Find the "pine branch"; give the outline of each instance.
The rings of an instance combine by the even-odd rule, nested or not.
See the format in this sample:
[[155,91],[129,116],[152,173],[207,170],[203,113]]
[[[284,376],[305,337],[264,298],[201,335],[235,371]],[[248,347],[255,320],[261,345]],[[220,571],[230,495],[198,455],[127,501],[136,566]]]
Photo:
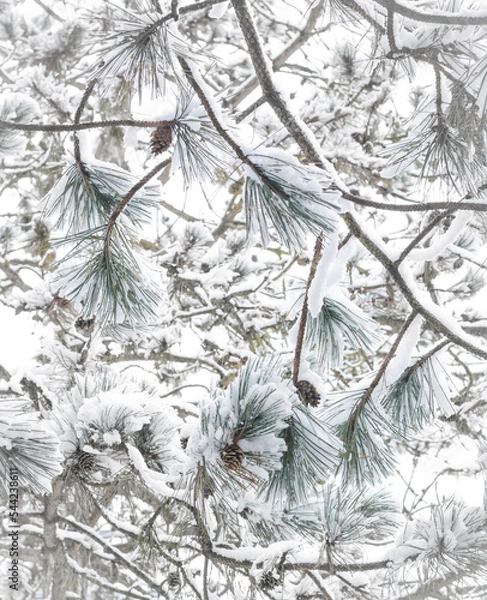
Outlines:
[[370,385],[365,391],[350,417],[346,427],[344,439],[346,445],[349,443],[355,434],[355,429],[357,421],[366,404],[371,398],[374,391],[382,379],[391,361],[395,356],[400,343],[417,315],[416,311],[413,311],[406,320],[397,336],[388,353],[382,363]]
[[387,270],[410,305],[413,310],[418,313],[427,321],[430,326],[455,344],[463,348],[474,355],[484,359],[487,359],[487,351],[475,345],[467,339],[451,330],[427,308],[425,307],[410,288],[397,266],[383,250],[363,231],[355,217],[351,213],[347,213],[342,216],[354,235],[362,244]]
[[[79,137],[75,131],[74,136],[74,155],[75,163],[79,171],[82,180],[87,182],[88,178],[86,170],[81,157]],[[74,119],[75,124],[79,123],[83,111],[96,83],[96,79],[93,79],[87,86],[76,111]]]
[[[272,61],[272,67],[274,71],[278,71],[281,67],[285,65],[287,60],[305,44],[315,33],[314,29],[319,18],[323,13],[326,0],[320,0],[310,8],[306,22],[301,30],[296,36]],[[256,76],[251,76],[248,81],[241,86],[236,94],[234,94],[228,102],[237,107],[243,100],[255,90],[258,85],[258,80]],[[265,101],[265,98],[256,101],[260,104]]]
[[353,306],[349,306],[346,300],[342,301],[324,296],[319,313],[314,317],[308,311],[305,341],[307,348],[313,349],[319,362],[321,368],[326,370],[331,366],[341,365],[343,359],[344,341],[349,343],[352,351],[359,353],[371,351],[373,345],[379,337],[374,333],[375,325],[371,320],[354,310]]
[[171,159],[169,158],[160,162],[131,188],[112,213],[108,221],[105,236],[105,240],[104,244],[105,248],[105,252],[107,252],[111,236],[117,220],[122,212],[136,193],[141,189],[158,173],[171,163]]
[[[483,212],[487,211],[487,206],[484,200],[480,199],[477,203],[467,201],[473,198],[473,194],[469,193],[457,202],[452,202],[448,201],[442,202],[407,203],[403,204],[384,203],[364,198],[348,192],[341,190],[341,193],[344,198],[358,205],[372,208],[376,208],[387,211],[400,212],[424,212],[438,210],[449,210],[453,211],[464,210],[473,210],[479,212]],[[477,189],[477,195],[487,189],[487,184],[484,184]]]
[[155,128],[166,121],[124,119],[108,120],[96,121],[68,124],[57,124],[53,125],[47,124],[18,123],[5,120],[0,120],[0,129],[13,130],[29,132],[73,132],[90,129],[122,126],[148,128]]
[[[280,155],[275,158],[265,155],[261,157],[244,152],[239,142],[227,130],[222,124],[195,71],[184,57],[178,56],[179,61],[186,77],[202,104],[215,129],[238,157],[252,171],[246,178],[244,191],[247,225],[247,229],[251,232],[259,230],[264,246],[268,243],[268,233],[267,218],[271,221],[282,241],[290,247],[294,246],[302,247],[306,233],[311,232],[316,235],[322,231],[333,231],[336,227],[334,211],[338,211],[337,199],[339,193],[334,190],[325,172],[318,169],[312,170],[301,165],[290,155],[288,163]],[[292,183],[296,175],[300,176],[301,186]],[[323,208],[333,210],[323,215]],[[287,176],[288,172],[295,176],[290,180]]]
[[442,220],[451,215],[454,211],[454,209],[449,209],[444,211],[432,218],[429,222],[411,241],[401,253],[395,263],[398,267],[402,261],[407,257],[412,250],[416,248],[421,241],[423,239],[438,225],[440,224]]
[[382,406],[395,420],[395,424],[402,435],[418,430],[435,415],[435,404],[440,405],[447,400],[446,393],[442,388],[435,371],[435,366],[431,361],[432,357],[451,342],[443,340],[405,370],[397,380],[388,389],[386,394],[381,401]]
[[265,98],[283,124],[296,141],[304,154],[309,161],[321,167],[326,168],[321,156],[319,148],[316,142],[297,120],[284,99],[276,87],[273,80],[269,62],[262,49],[261,41],[248,6],[247,0],[231,0],[243,35],[246,41],[247,49],[250,56]]
[[437,10],[433,12],[428,12],[412,8],[401,3],[396,2],[396,0],[375,0],[373,1],[385,8],[415,21],[434,24],[442,24],[454,26],[456,25],[465,26],[483,26],[487,25],[487,13],[475,14],[479,12],[470,11],[470,14],[466,11],[456,13]]

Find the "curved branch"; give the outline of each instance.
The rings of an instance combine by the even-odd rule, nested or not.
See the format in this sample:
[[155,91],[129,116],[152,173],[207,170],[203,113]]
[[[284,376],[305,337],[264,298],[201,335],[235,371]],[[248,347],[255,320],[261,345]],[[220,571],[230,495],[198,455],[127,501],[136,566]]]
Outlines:
[[478,14],[479,11],[464,11],[455,13],[442,11],[432,11],[426,12],[411,8],[394,0],[373,0],[379,5],[398,14],[416,21],[434,24],[456,25],[465,26],[483,26],[487,25],[487,12]]
[[433,328],[447,338],[447,339],[471,353],[483,359],[487,359],[487,351],[479,347],[467,338],[453,331],[444,323],[414,295],[399,268],[395,263],[370,237],[366,235],[356,219],[351,213],[345,213],[343,217],[351,232],[374,257],[385,267],[392,278],[413,310],[420,314]]

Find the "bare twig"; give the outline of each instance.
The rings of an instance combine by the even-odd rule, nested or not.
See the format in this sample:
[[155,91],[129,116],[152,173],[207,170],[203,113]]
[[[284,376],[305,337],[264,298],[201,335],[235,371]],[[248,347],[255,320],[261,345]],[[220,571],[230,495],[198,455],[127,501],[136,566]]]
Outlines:
[[436,24],[455,25],[466,26],[487,25],[487,12],[477,11],[464,11],[456,13],[437,10],[433,12],[420,11],[404,4],[396,2],[396,0],[373,0],[380,6],[416,21]]
[[[307,20],[302,29],[296,36],[272,61],[272,67],[274,71],[278,71],[294,53],[300,49],[306,41],[314,35],[315,31],[315,27],[318,20],[323,11],[325,0],[321,0],[310,9]],[[258,85],[258,80],[256,76],[252,76],[238,91],[229,101],[232,105],[236,106],[242,102]],[[266,101],[263,97],[262,101]]]
[[299,379],[299,373],[301,362],[301,357],[308,315],[308,307],[309,291],[322,255],[323,237],[321,233],[316,240],[312,260],[309,273],[302,307],[296,344],[293,368],[293,383],[296,387]]
[[113,229],[118,218],[135,194],[154,177],[172,161],[168,158],[159,163],[130,189],[122,200],[112,213],[108,221],[105,237],[105,244],[104,242],[105,251],[107,251]]
[[416,311],[413,311],[406,320],[403,325],[395,340],[372,381],[361,397],[357,405],[353,411],[347,424],[345,436],[347,440],[352,436],[355,429],[356,422],[365,406],[372,396],[374,391],[383,377],[389,364],[396,354],[398,348],[401,341],[417,315]]

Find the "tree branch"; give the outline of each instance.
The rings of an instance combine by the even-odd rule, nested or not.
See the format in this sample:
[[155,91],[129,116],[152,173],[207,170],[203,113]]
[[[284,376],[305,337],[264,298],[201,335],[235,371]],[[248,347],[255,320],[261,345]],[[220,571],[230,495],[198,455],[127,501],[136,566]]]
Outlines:
[[399,268],[394,262],[370,237],[366,235],[354,216],[349,213],[347,213],[342,216],[353,234],[362,244],[387,270],[410,305],[412,309],[421,315],[428,323],[434,329],[454,343],[471,353],[483,359],[487,359],[487,351],[477,346],[465,337],[453,331],[446,325],[429,309],[416,297],[401,273]]
[[472,26],[487,25],[487,12],[477,11],[464,11],[455,13],[451,13],[443,11],[432,11],[426,12],[411,8],[394,0],[373,0],[378,4],[386,9],[391,10],[403,16],[416,21],[438,25],[442,24],[449,25]]
[[321,234],[317,237],[316,241],[306,287],[305,294],[301,311],[298,334],[296,343],[293,370],[293,384],[296,386],[298,382],[301,362],[301,357],[308,316],[308,305],[309,291],[322,255],[323,239],[323,235]]
[[250,56],[265,99],[273,109],[276,115],[298,144],[308,161],[325,168],[318,145],[311,135],[297,119],[289,108],[282,95],[274,84],[270,62],[263,52],[261,41],[248,6],[247,0],[231,0]]
[[[294,53],[300,49],[306,41],[314,35],[314,28],[323,10],[325,4],[325,0],[319,0],[319,2],[311,8],[306,22],[303,28],[289,44],[272,60],[272,67],[273,71],[278,71]],[[251,92],[255,90],[258,85],[258,77],[252,76],[239,90],[231,99],[228,103],[236,106],[242,102]]]
[[372,394],[383,377],[389,364],[396,354],[398,348],[401,341],[417,315],[416,311],[413,310],[404,323],[389,351],[387,355],[381,364],[374,378],[369,386],[362,395],[357,405],[353,411],[348,421],[346,428],[345,436],[346,442],[354,433],[357,420],[365,406],[372,396]]

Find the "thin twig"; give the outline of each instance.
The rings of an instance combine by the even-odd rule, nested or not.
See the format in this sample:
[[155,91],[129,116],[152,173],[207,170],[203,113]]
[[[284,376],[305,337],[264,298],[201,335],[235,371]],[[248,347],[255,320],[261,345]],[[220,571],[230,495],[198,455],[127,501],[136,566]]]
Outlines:
[[300,321],[295,350],[293,369],[293,383],[296,387],[299,379],[299,373],[301,362],[301,357],[308,315],[308,307],[309,291],[317,270],[318,265],[322,255],[323,239],[323,234],[320,234],[316,240],[311,264],[307,282],[303,304],[301,311]]
[[372,396],[373,393],[379,383],[382,379],[391,361],[395,356],[400,343],[406,333],[417,315],[417,313],[414,309],[404,323],[389,351],[382,363],[374,378],[369,386],[362,395],[357,405],[351,415],[347,424],[345,436],[346,440],[348,440],[355,430],[356,423],[363,409]]
[[127,568],[135,574],[139,578],[145,582],[149,587],[165,597],[166,595],[159,584],[137,566],[115,547],[105,540],[105,539],[92,529],[87,527],[83,524],[73,518],[68,518],[58,515],[56,519],[67,524],[83,533],[98,543],[115,557]]
[[435,226],[439,224],[443,219],[452,214],[453,210],[449,209],[444,211],[433,218],[423,230],[419,232],[403,251],[395,262],[396,266],[398,266],[419,243],[429,232],[433,230]]
[[306,575],[312,580],[322,595],[323,599],[324,600],[334,600],[323,586],[316,575],[310,571],[308,570],[304,572],[306,573]]
[[47,124],[17,123],[3,120],[0,120],[0,129],[16,130],[28,132],[35,132],[40,131],[49,133],[52,132],[68,132],[99,128],[121,126],[144,127],[142,128],[156,127],[165,121],[122,119],[116,119],[114,120],[92,121],[88,122],[68,124],[54,124],[56,125]]
[[[96,79],[89,82],[78,106],[74,118],[74,123],[78,124],[81,118],[82,113],[91,94],[93,90],[96,83]],[[76,164],[80,172],[83,176],[87,176],[86,175],[85,169],[81,159],[80,147],[79,138],[76,132],[74,134],[74,156]]]
[[105,234],[104,251],[107,252],[109,243],[113,229],[118,218],[135,194],[155,176],[159,172],[171,162],[171,158],[168,158],[159,163],[130,189],[112,213],[108,221],[106,232]]
[[443,11],[427,12],[414,9],[404,4],[400,4],[394,0],[373,0],[378,4],[383,7],[416,21],[430,23],[437,25],[439,24],[467,26],[474,25],[487,25],[487,12],[475,11],[482,14],[474,14],[474,11],[464,11],[455,13]]
[[[278,71],[294,53],[300,49],[306,41],[314,35],[315,26],[323,10],[325,4],[325,0],[319,0],[319,2],[310,9],[307,20],[302,29],[296,36],[272,61],[272,67],[274,71]],[[229,103],[235,106],[239,104],[251,93],[255,90],[258,85],[258,80],[256,76],[253,76],[245,83],[231,99]],[[261,103],[266,100],[263,98],[257,101]]]

